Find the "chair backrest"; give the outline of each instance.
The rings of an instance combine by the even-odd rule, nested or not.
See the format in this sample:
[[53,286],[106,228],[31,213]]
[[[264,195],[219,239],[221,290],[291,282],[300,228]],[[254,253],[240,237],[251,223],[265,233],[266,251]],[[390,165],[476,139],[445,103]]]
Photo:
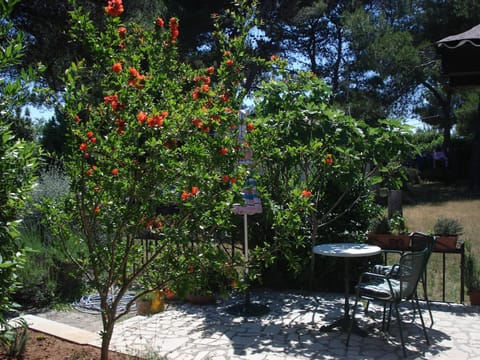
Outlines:
[[415,293],[418,283],[424,272],[431,250],[426,246],[422,251],[413,251],[402,255],[399,262],[398,271],[398,279],[400,283],[400,292],[398,300],[405,299],[410,299]]
[[430,252],[430,254],[433,250],[435,240],[435,236],[419,232],[414,232],[409,234],[410,240],[410,246],[412,251],[420,251],[426,248],[428,248]]

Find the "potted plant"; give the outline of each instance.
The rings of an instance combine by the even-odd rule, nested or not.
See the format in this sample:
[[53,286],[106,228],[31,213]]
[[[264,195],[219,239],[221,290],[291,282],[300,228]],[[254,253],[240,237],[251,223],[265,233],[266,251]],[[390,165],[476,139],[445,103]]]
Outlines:
[[470,242],[465,242],[465,249],[466,249],[464,261],[464,270],[465,284],[467,288],[467,294],[469,295],[471,304],[474,305],[480,305],[480,265],[474,253]]
[[408,236],[407,229],[403,216],[397,213],[390,218],[383,216],[373,219],[370,225],[370,229],[367,235],[369,243],[376,245],[385,250],[409,250],[410,246],[410,237]]
[[436,237],[434,251],[454,251],[460,249],[464,241],[459,240],[458,237],[462,232],[463,228],[459,221],[455,219],[444,217],[440,217],[442,218],[438,218],[433,227],[433,233]]
[[138,315],[151,315],[163,311],[165,308],[165,299],[164,292],[160,290],[145,290],[136,300],[136,309]]

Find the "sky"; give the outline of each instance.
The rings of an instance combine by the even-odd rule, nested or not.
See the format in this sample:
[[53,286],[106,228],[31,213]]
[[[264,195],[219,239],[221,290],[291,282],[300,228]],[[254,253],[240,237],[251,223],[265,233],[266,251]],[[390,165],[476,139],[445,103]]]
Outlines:
[[[28,106],[30,113],[31,119],[35,122],[42,119],[47,121],[52,117],[54,116],[54,111],[50,109],[41,109],[36,107]],[[411,126],[415,129],[422,129],[426,127],[426,124],[422,122],[418,119],[410,118],[411,119],[406,119],[406,123]]]

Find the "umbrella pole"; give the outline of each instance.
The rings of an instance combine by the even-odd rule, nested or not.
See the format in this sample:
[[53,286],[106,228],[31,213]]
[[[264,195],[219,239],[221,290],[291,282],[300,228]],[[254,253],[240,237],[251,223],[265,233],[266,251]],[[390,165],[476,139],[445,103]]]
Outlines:
[[244,242],[245,262],[246,266],[245,267],[245,280],[247,283],[247,288],[245,292],[245,304],[249,305],[250,301],[250,290],[249,285],[250,287],[248,275],[249,273],[249,259],[248,238],[248,215],[244,214]]
[[244,214],[244,247],[246,264],[247,264],[245,272],[248,274],[248,263],[249,259],[248,240],[248,215],[246,214]]

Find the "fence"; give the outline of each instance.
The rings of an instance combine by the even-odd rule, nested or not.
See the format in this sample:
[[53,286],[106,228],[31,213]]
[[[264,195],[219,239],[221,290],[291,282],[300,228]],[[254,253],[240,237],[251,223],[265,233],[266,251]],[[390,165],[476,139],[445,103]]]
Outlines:
[[[465,288],[464,279],[464,267],[465,251],[463,241],[459,240],[455,237],[437,237],[433,251],[434,254],[441,254],[442,262],[442,302],[447,302],[446,295],[446,276],[447,272],[446,261],[447,256],[459,256],[460,258],[459,268],[460,278],[460,302],[464,304],[464,292]],[[410,251],[410,239],[408,235],[380,234],[369,234],[369,243],[380,246],[382,249],[387,250],[391,250],[399,252]],[[384,262],[388,264],[388,251],[384,252]],[[427,278],[431,275],[427,265]],[[438,299],[430,299],[434,301]]]

